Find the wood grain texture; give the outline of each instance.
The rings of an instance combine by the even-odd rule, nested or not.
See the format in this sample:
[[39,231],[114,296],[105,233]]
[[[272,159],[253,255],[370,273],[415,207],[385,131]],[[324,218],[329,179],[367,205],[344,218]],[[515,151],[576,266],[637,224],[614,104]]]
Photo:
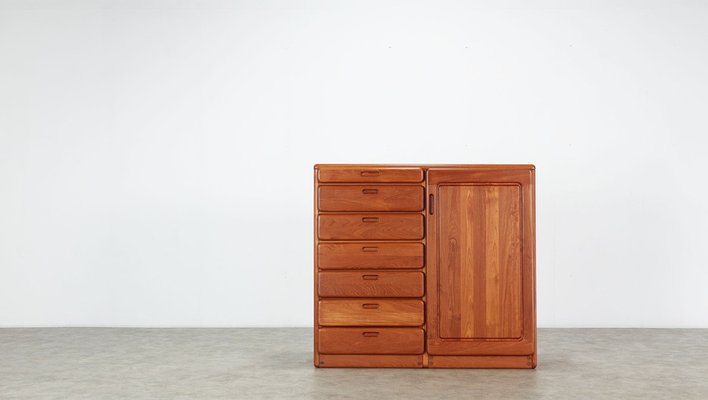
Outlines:
[[424,188],[419,185],[327,185],[319,187],[319,210],[333,212],[362,211],[422,211],[424,206]]
[[521,257],[520,188],[516,185],[439,185],[437,206],[439,226],[437,239],[440,246],[439,266],[440,338],[520,338],[522,329],[521,294]]
[[357,240],[390,239],[395,240],[407,239],[411,240],[423,238],[423,216],[419,214],[410,214],[403,213],[399,214],[322,214],[318,216],[318,224],[319,240]]
[[320,354],[318,367],[327,368],[422,368],[423,362],[423,356],[419,355],[346,355]]
[[424,293],[424,277],[422,272],[410,271],[351,271],[333,272],[319,272],[318,294],[322,297],[422,297]]
[[326,182],[421,182],[423,179],[423,169],[419,167],[397,167],[377,166],[373,165],[369,166],[343,166],[317,166],[319,173],[319,182]]
[[404,243],[361,242],[357,243],[320,243],[316,246],[319,269],[338,269],[361,268],[367,269],[384,268],[421,268],[424,263],[424,245],[420,243]]
[[421,326],[424,321],[424,303],[420,300],[393,300],[373,298],[369,299],[319,300],[319,324],[323,326]]
[[392,328],[377,327],[373,328],[320,328],[320,338],[319,351],[324,354],[421,354],[424,350],[424,331],[419,328]]

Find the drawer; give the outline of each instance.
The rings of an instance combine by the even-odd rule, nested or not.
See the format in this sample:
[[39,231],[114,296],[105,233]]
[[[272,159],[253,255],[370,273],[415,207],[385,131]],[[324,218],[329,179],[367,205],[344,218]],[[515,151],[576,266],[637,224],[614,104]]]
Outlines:
[[318,178],[320,182],[421,182],[423,179],[423,169],[416,167],[371,167],[353,166],[349,167],[345,166],[322,166],[318,168]]
[[337,215],[318,215],[318,226],[319,238],[325,240],[347,240],[390,239],[413,239],[418,240],[423,238],[423,216],[419,214],[341,214]]
[[420,300],[357,299],[345,300],[319,300],[319,324],[323,326],[419,326],[424,323],[424,303]]
[[327,354],[421,354],[424,350],[424,331],[419,328],[320,328],[319,333],[319,339],[318,344],[319,352]]
[[412,185],[378,185],[330,186],[319,186],[319,211],[422,211],[424,206],[424,190],[422,186]]
[[320,243],[317,248],[318,254],[318,266],[322,269],[338,269],[361,268],[369,269],[380,268],[421,268],[424,264],[424,245],[420,243],[395,243],[363,242],[361,243]]
[[422,272],[410,271],[355,271],[333,272],[318,272],[318,295],[324,297],[422,297],[424,293],[424,277]]

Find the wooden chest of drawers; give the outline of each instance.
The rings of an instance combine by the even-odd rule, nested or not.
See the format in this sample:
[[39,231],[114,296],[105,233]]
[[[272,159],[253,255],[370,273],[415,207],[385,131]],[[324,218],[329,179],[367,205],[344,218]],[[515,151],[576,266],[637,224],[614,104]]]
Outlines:
[[535,204],[534,167],[530,165],[315,165],[315,240],[314,365],[320,367],[496,368],[534,368],[536,364],[535,266]]

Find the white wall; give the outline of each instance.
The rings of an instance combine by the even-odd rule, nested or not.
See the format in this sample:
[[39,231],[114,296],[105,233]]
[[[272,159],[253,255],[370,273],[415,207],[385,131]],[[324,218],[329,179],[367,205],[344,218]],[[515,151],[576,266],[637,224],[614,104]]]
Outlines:
[[266,2],[254,1],[0,1],[0,326],[79,325],[159,326],[308,326],[312,320],[312,165],[317,162],[388,163],[533,163],[537,164],[539,325],[545,327],[708,327],[708,209],[705,167],[708,127],[708,5],[699,1],[479,1],[475,2],[333,1]]

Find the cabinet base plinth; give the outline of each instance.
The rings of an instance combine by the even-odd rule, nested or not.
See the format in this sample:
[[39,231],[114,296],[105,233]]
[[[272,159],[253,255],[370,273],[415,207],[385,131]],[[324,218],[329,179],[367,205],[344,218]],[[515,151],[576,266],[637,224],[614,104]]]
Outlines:
[[475,368],[486,369],[505,368],[528,369],[532,369],[536,367],[536,361],[535,356],[530,355],[526,356],[457,356],[429,355],[429,368]]
[[422,355],[332,355],[320,354],[318,367],[325,368],[423,368]]
[[325,368],[449,368],[506,369],[531,369],[536,368],[536,359],[535,355],[513,356],[462,356],[430,355],[426,354],[420,355],[334,355],[320,354],[318,367]]

